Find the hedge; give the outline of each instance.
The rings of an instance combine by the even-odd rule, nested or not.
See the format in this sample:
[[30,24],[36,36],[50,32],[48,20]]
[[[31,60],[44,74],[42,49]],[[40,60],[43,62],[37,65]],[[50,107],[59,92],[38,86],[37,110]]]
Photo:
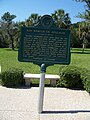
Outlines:
[[1,73],[1,77],[2,83],[4,86],[10,87],[14,87],[19,85],[24,84],[23,75],[23,71],[20,69],[16,68],[13,68],[9,69]]
[[71,88],[82,88],[86,89],[86,91],[90,93],[90,71],[88,71],[88,70],[83,68],[83,69],[76,66],[73,66],[70,65],[66,66],[60,67],[60,72],[59,70],[60,75],[60,79],[57,83],[57,86],[61,86]]

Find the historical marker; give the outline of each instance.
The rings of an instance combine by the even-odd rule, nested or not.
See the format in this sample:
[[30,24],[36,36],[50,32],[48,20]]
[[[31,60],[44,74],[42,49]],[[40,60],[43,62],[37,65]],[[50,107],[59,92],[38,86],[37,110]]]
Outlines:
[[65,29],[61,29],[54,26],[53,20],[51,16],[47,15],[44,15],[40,20],[37,25],[30,27],[23,27],[21,33],[21,37],[19,49],[18,60],[22,62],[33,62],[33,63],[38,65],[41,66],[41,72],[39,88],[40,88],[39,92],[38,109],[38,113],[41,113],[43,110],[43,106],[44,88],[44,84],[46,68],[47,66],[55,64],[69,64],[70,62],[70,30]]

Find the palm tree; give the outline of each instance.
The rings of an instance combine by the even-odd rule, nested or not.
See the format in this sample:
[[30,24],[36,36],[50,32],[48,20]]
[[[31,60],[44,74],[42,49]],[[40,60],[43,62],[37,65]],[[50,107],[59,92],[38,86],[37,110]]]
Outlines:
[[31,15],[26,21],[26,26],[31,26],[36,24],[39,20],[41,16],[35,13],[31,14]]
[[60,28],[68,28],[69,27],[71,23],[70,18],[68,13],[65,13],[65,11],[61,9],[58,10],[53,13],[52,12],[52,17],[56,26],[58,26]]

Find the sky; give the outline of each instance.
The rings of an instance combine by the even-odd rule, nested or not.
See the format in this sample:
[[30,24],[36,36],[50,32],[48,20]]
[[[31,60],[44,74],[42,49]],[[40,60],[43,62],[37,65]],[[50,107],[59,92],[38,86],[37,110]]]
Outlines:
[[0,0],[0,18],[1,20],[1,15],[2,17],[5,12],[10,12],[10,14],[13,14],[17,16],[14,20],[15,21],[24,21],[24,20],[29,18],[29,16],[33,13],[38,13],[39,15],[43,15],[47,14],[52,15],[50,14],[54,13],[55,10],[61,9],[65,10],[65,13],[69,13],[70,19],[71,17],[71,22],[74,23],[81,21],[81,19],[76,18],[76,15],[78,15],[78,13],[81,13],[85,11],[85,8],[84,3],[76,2],[73,0]]

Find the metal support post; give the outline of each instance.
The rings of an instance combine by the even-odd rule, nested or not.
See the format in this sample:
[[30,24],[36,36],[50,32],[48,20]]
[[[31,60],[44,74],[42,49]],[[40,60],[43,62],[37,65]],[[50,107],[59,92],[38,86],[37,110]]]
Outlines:
[[45,76],[46,68],[45,64],[42,64],[41,67],[40,82],[39,85],[39,93],[38,106],[38,113],[42,113],[43,109],[43,105],[44,95],[44,86]]

